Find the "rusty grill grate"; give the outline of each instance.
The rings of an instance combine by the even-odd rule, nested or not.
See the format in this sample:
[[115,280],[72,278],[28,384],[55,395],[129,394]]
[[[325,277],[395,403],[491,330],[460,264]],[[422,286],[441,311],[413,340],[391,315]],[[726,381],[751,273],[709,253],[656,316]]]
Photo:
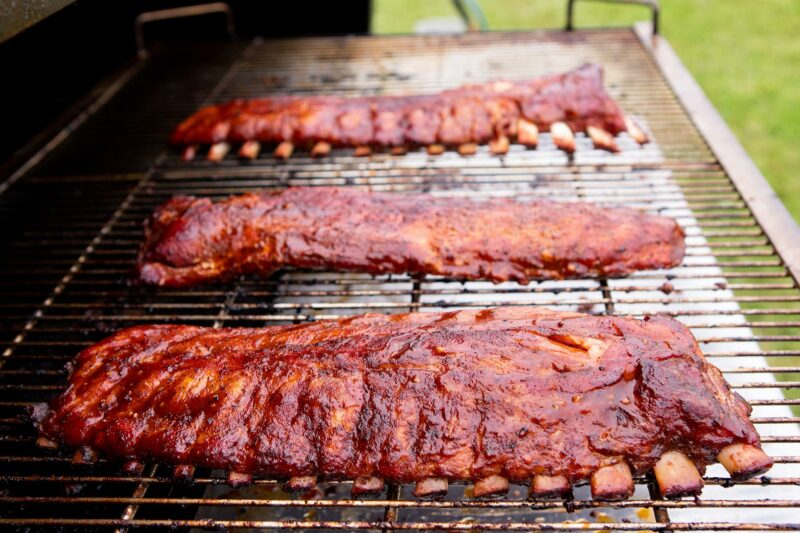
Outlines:
[[[22,529],[55,526],[89,529],[156,527],[385,530],[800,530],[795,508],[800,506],[799,401],[783,395],[800,389],[800,291],[787,264],[676,97],[657,62],[633,30],[624,30],[420,37],[309,39],[175,50],[150,60],[100,107],[0,197],[0,218],[5,224],[0,282],[0,352],[0,526]],[[287,495],[275,480],[261,479],[241,491],[226,487],[224,472],[199,470],[192,486],[174,484],[166,467],[148,464],[141,476],[120,475],[120,465],[102,460],[90,468],[71,466],[69,454],[39,450],[24,409],[58,394],[65,382],[64,364],[78,351],[121,327],[142,323],[175,321],[220,326],[283,324],[365,312],[427,311],[462,307],[523,304],[622,315],[667,313],[690,325],[710,358],[754,407],[753,417],[776,464],[768,477],[733,484],[718,466],[709,468],[702,497],[664,502],[650,478],[640,478],[632,500],[613,504],[591,501],[587,486],[576,487],[574,502],[527,501],[524,487],[514,486],[507,497],[487,501],[470,499],[470,487],[454,484],[445,500],[416,500],[407,486],[388,486],[379,497],[350,500],[348,482],[323,483],[308,496]],[[336,185],[443,195],[542,197],[627,205],[676,217],[686,230],[688,249],[683,265],[669,271],[642,272],[623,279],[531,283],[527,286],[336,273],[284,271],[268,279],[246,279],[235,285],[187,290],[157,290],[129,285],[128,278],[140,240],[142,219],[174,193],[221,197],[260,188],[281,188],[291,185]],[[655,142],[642,148],[623,141],[623,153],[614,156],[594,150],[584,137],[572,159],[554,149],[547,138],[536,151],[514,147],[506,157],[492,157],[483,149],[475,156],[411,154],[402,157],[377,154],[365,159],[337,149],[329,159],[315,160],[300,152],[287,162],[276,162],[266,155],[245,164],[230,156],[218,165],[199,160],[188,164],[162,148],[170,127],[201,102],[260,95],[266,92],[415,93],[500,77],[523,78],[570,68],[587,60],[605,64],[608,90],[653,133]]]

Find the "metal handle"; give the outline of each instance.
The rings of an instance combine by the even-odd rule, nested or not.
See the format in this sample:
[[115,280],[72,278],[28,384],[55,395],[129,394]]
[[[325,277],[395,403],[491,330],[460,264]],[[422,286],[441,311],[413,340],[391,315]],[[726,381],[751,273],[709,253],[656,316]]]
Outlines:
[[488,31],[488,22],[477,0],[452,0],[454,6],[457,11],[466,25],[469,31]]
[[214,2],[212,3],[195,5],[145,12],[138,15],[134,22],[134,28],[138,54],[142,58],[147,57],[148,53],[145,44],[143,30],[143,26],[150,22],[189,17],[220,13],[225,15],[227,32],[233,40],[236,35],[233,14],[229,5],[224,2]]
[[[592,0],[595,1],[599,1],[613,3],[634,4],[649,7],[652,13],[652,35],[654,36],[659,34],[659,22],[660,8],[658,0]],[[574,15],[574,5],[577,0],[568,0],[567,9],[566,31],[573,31],[574,27],[573,21]]]

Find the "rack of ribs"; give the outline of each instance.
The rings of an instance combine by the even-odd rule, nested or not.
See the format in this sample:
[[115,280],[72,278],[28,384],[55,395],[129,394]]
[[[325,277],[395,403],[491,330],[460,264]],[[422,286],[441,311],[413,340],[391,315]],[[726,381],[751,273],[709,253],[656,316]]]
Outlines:
[[247,484],[256,475],[285,480],[292,490],[309,489],[320,479],[354,480],[353,494],[383,490],[384,483],[416,483],[416,496],[446,492],[449,482],[473,481],[475,497],[505,492],[510,484],[529,484],[532,498],[566,496],[573,485],[589,480],[594,499],[625,499],[633,493],[635,475],[653,471],[663,494],[670,497],[698,493],[704,484],[700,471],[719,460],[735,479],[756,475],[772,466],[749,419],[750,406],[728,386],[718,369],[707,362],[690,332],[676,320],[659,316],[637,319],[559,312],[530,307],[505,308],[391,315],[368,314],[335,320],[255,329],[219,329],[180,325],[153,325],[128,328],[78,354],[65,392],[49,405],[33,408],[42,447],[76,447],[75,462],[93,461],[101,454],[126,461],[124,469],[135,472],[149,460],[175,465],[175,477],[190,478],[195,467],[226,469],[232,485]]
[[510,199],[496,198],[481,202],[468,199],[391,193],[375,193],[349,188],[311,187],[286,189],[281,192],[244,194],[217,202],[191,197],[175,197],[159,208],[148,221],[137,267],[141,281],[168,287],[187,287],[205,282],[229,280],[246,273],[270,274],[283,267],[353,271],[375,274],[400,273],[439,275],[457,279],[528,282],[532,279],[552,279],[623,276],[637,270],[672,267],[680,264],[684,253],[684,235],[675,220],[626,208],[602,207],[586,203],[559,203],[551,201],[520,202]]
[[311,156],[327,156],[333,146],[354,147],[356,156],[366,156],[376,149],[388,149],[394,154],[403,154],[411,147],[426,146],[430,154],[437,155],[454,146],[463,155],[473,155],[480,144],[489,144],[491,153],[506,154],[512,140],[530,147],[538,145],[539,131],[549,131],[556,146],[568,152],[576,151],[575,132],[584,132],[597,148],[615,152],[619,150],[614,137],[624,131],[640,144],[647,142],[647,136],[635,122],[624,114],[604,89],[602,67],[592,64],[586,64],[571,71],[527,81],[498,81],[464,86],[432,95],[355,97],[315,96],[280,96],[234,101],[202,108],[179,125],[171,135],[171,144],[184,149],[183,156],[188,161],[196,156],[199,146],[210,146],[207,157],[211,161],[223,160],[233,145],[239,145],[238,153],[241,158],[254,159],[260,153],[263,142],[275,146],[274,157],[285,159],[291,156],[296,146],[311,147]]

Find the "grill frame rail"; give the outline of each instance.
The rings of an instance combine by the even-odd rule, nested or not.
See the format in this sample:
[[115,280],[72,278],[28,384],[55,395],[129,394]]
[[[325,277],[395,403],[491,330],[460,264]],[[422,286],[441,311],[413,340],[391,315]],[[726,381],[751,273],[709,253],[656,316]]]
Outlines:
[[[55,209],[52,222],[23,226],[23,233],[9,244],[15,255],[2,264],[0,315],[4,316],[0,381],[0,526],[16,528],[135,529],[139,528],[393,530],[456,530],[783,531],[800,529],[792,510],[800,505],[800,431],[796,431],[800,417],[786,413],[800,401],[783,397],[782,391],[800,388],[800,366],[780,362],[800,354],[800,230],[663,37],[651,35],[648,24],[630,30],[656,71],[671,88],[666,92],[657,78],[635,90],[667,104],[688,140],[656,132],[654,152],[613,157],[582,151],[572,160],[543,148],[540,153],[511,153],[501,162],[483,153],[469,159],[447,154],[437,159],[412,154],[401,161],[378,153],[366,161],[337,150],[329,160],[316,161],[299,154],[281,165],[262,159],[243,165],[230,156],[221,164],[181,164],[175,154],[163,152],[142,172],[53,175],[59,164],[36,165],[70,149],[68,145],[150,65],[137,67],[106,92],[55,142],[51,142],[2,189],[0,201],[24,185],[25,201],[60,184],[69,199],[69,186],[93,187],[91,214],[83,204]],[[768,477],[732,483],[717,465],[707,471],[705,493],[698,499],[662,500],[650,474],[637,479],[637,492],[629,502],[591,502],[586,484],[577,487],[574,501],[526,501],[522,487],[513,487],[509,497],[489,500],[465,499],[469,487],[454,483],[447,500],[416,500],[406,486],[389,486],[379,498],[350,499],[348,482],[326,481],[312,494],[291,497],[279,491],[277,480],[258,479],[241,492],[226,488],[224,473],[199,468],[192,487],[175,484],[165,466],[148,464],[140,476],[119,475],[119,464],[101,459],[93,467],[71,467],[69,453],[33,450],[35,436],[23,410],[61,390],[66,376],[62,366],[77,352],[122,325],[176,320],[215,326],[252,325],[320,320],[362,311],[397,312],[494,305],[530,304],[638,317],[654,308],[685,321],[737,391],[748,395],[756,409],[754,418],[779,469]],[[124,284],[141,234],[141,219],[175,192],[219,197],[257,187],[283,187],[290,184],[355,186],[443,194],[542,196],[631,205],[676,216],[687,231],[687,261],[670,272],[641,272],[624,279],[533,283],[528,286],[422,279],[286,271],[264,280],[246,279],[233,286],[162,292]],[[265,44],[256,41],[233,52],[229,62],[219,57],[215,80],[199,78],[211,90],[185,107],[229,97]],[[605,43],[625,30],[589,31],[474,35],[459,38],[515,43],[579,43],[583,36]],[[379,80],[338,80],[346,93],[392,90],[394,70]],[[297,90],[321,90],[321,81]],[[387,47],[391,38],[371,41]],[[410,37],[397,38],[409,47]]]

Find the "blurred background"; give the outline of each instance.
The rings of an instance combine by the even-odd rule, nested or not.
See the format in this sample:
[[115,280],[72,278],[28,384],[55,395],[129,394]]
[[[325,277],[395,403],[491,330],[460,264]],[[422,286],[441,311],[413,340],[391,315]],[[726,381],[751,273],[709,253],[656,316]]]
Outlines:
[[[661,30],[797,220],[800,221],[800,61],[800,0],[661,0]],[[444,30],[458,26],[460,20],[450,0],[372,0],[371,32],[381,34]],[[566,0],[483,0],[478,3],[491,30],[517,30],[535,28],[564,28]],[[643,6],[602,4],[579,1],[576,5],[576,27],[626,25],[649,18],[649,12]]]

